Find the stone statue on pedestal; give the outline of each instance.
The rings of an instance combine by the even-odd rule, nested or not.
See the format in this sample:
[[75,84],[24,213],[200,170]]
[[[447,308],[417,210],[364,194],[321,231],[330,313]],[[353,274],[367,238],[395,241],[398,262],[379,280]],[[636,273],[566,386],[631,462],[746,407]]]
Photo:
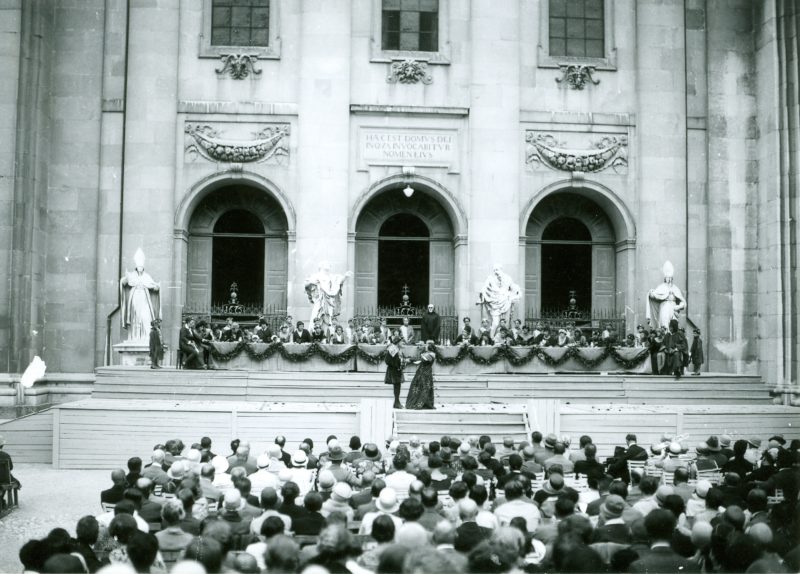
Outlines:
[[313,325],[316,320],[330,327],[333,319],[339,316],[341,308],[341,299],[344,282],[353,274],[348,271],[343,275],[330,274],[330,265],[327,261],[320,265],[318,272],[309,277],[305,282],[305,290],[312,305],[312,309],[309,324]]
[[134,255],[135,270],[131,272],[126,270],[125,274],[120,280],[120,293],[122,304],[121,324],[123,329],[127,330],[127,341],[133,341],[148,344],[152,321],[161,318],[160,283],[155,282],[149,274],[144,271],[145,256],[140,247]]
[[668,329],[670,320],[677,319],[679,314],[686,306],[686,300],[679,288],[674,285],[673,281],[674,269],[670,261],[666,261],[663,267],[664,282],[648,292],[646,311],[646,318],[652,327],[663,327]]
[[521,289],[502,268],[501,264],[495,264],[482,289],[479,294],[479,303],[488,313],[491,317],[492,321],[490,336],[494,337],[502,317],[509,320],[515,302],[521,298]]

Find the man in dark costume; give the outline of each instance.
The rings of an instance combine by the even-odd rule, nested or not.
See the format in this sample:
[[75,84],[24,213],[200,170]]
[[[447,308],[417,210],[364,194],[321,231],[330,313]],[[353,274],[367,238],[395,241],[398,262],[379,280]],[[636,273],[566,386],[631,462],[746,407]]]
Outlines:
[[403,360],[398,345],[399,341],[397,337],[393,337],[387,349],[385,360],[387,367],[384,383],[393,385],[394,399],[394,403],[393,408],[399,409],[402,408],[400,401],[401,386],[403,382]]

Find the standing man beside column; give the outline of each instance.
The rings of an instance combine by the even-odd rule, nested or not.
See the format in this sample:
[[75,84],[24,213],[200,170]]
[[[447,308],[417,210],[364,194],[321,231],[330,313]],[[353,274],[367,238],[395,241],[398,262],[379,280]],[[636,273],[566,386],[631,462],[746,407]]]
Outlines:
[[430,340],[434,341],[434,344],[439,344],[440,340],[441,322],[441,317],[435,312],[433,303],[429,303],[427,307],[427,312],[422,316],[421,323],[421,341],[426,341]]

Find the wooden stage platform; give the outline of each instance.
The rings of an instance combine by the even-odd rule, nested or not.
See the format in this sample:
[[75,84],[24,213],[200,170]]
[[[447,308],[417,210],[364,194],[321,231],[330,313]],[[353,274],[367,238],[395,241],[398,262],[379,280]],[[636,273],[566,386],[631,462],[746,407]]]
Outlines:
[[615,445],[622,444],[627,432],[636,432],[642,445],[658,441],[663,433],[688,435],[689,443],[698,443],[712,434],[729,433],[736,437],[758,436],[763,440],[777,432],[789,439],[800,438],[797,408],[780,406],[710,405],[669,405],[569,404],[557,399],[530,400],[523,404],[479,404],[439,405],[432,411],[393,411],[390,399],[364,399],[354,403],[209,401],[86,399],[62,405],[0,425],[16,462],[49,462],[59,468],[123,468],[128,457],[139,456],[147,460],[154,445],[172,438],[180,438],[188,444],[205,436],[211,436],[217,452],[227,453],[230,440],[237,437],[251,441],[254,452],[260,453],[280,434],[286,436],[290,451],[307,436],[313,439],[319,452],[326,436],[335,434],[346,443],[354,433],[383,447],[387,438],[397,436],[403,441],[416,434],[424,441],[439,439],[442,435],[461,436],[487,434],[500,442],[504,436],[513,436],[517,441],[529,438],[531,430],[570,435],[575,444],[582,433],[592,436],[601,457],[611,456]]

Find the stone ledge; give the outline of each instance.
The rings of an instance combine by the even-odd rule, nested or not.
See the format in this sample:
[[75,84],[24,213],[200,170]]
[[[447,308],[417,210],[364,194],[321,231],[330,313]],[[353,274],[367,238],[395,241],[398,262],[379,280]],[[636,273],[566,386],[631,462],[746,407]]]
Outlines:
[[368,105],[350,104],[350,110],[352,114],[416,114],[439,115],[469,116],[469,108],[463,107],[414,106],[376,105]]
[[294,116],[298,115],[298,105],[294,103],[279,103],[252,101],[242,101],[238,102],[228,101],[178,100],[177,113],[212,114],[240,114],[263,115],[275,115]]
[[635,114],[625,113],[593,113],[571,112],[558,112],[531,110],[520,110],[520,122],[564,124],[599,125],[628,126],[636,126],[636,121]]

